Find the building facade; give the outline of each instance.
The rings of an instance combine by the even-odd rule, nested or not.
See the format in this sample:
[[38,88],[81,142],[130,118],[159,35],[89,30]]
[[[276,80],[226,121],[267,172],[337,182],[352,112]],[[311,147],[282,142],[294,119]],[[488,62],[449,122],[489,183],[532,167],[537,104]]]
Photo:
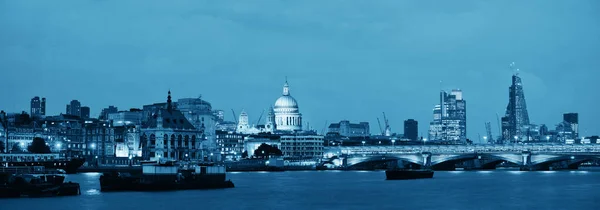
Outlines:
[[189,159],[196,160],[200,159],[205,160],[210,158],[205,153],[206,151],[202,150],[203,139],[204,139],[203,131],[197,129],[192,125],[181,111],[174,108],[171,98],[171,92],[169,92],[166,108],[159,108],[155,114],[152,114],[142,127],[140,140],[142,151],[142,155],[144,159],[149,159],[166,158],[178,160],[184,160]]
[[573,132],[574,138],[578,138],[579,136],[579,132],[578,113],[567,113],[563,114],[563,121],[569,124]]
[[412,119],[409,119],[404,121],[404,138],[409,139],[413,141],[417,141],[418,139],[418,123],[416,120]]
[[80,117],[83,119],[89,119],[90,117],[90,111],[91,113],[90,107],[84,106],[83,106],[79,109],[81,110]]
[[66,114],[68,115],[79,116],[80,118],[81,114],[81,103],[77,100],[73,100],[69,103],[71,104],[67,104],[66,109]]
[[289,86],[286,80],[283,88],[283,92],[282,96],[277,99],[274,106],[274,111],[276,127],[276,130],[281,131],[293,132],[302,130],[302,116],[299,111],[299,107],[297,102],[295,98],[290,95]]
[[[506,109],[506,113],[502,120],[502,141],[515,142],[523,139],[526,133],[525,127],[530,124],[523,87],[522,81],[518,74],[514,74],[512,77],[512,84],[509,88],[509,102]],[[510,67],[514,68],[514,63],[512,63]]]
[[283,135],[280,139],[281,145],[280,149],[285,157],[304,158],[319,158],[323,156],[324,140],[324,136],[314,135]]
[[370,127],[368,122],[352,123],[351,123],[347,120],[343,120],[338,123],[331,123],[328,128],[328,132],[331,133],[338,133],[342,136],[349,137],[363,137],[370,136]]
[[109,113],[108,116],[107,120],[112,123],[113,126],[118,126],[131,125],[140,126],[142,123],[142,117],[143,113],[141,110],[137,109],[133,109],[129,111],[121,111],[114,113]]
[[433,113],[434,113],[434,120],[430,123],[429,140],[454,143],[465,143],[467,138],[467,120],[466,115],[467,111],[466,102],[463,97],[463,91],[456,89],[448,93],[444,91],[440,91],[440,104],[435,106]]
[[244,135],[234,132],[228,131],[224,131],[216,130],[216,142],[221,155],[223,156],[223,159],[238,159],[242,154],[244,150]]
[[35,97],[31,99],[30,106],[30,115],[33,117],[44,117],[46,114],[46,98],[41,98],[37,96],[35,96]]
[[118,112],[118,108],[114,106],[110,106],[107,108],[103,108],[101,112],[98,119],[103,120],[108,120],[108,118],[109,114],[113,113],[117,113]]

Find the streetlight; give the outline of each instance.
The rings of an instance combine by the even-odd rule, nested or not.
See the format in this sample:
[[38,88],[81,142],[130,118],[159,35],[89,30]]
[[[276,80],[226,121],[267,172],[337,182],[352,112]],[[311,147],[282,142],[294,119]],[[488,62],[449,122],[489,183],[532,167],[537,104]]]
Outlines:
[[484,136],[483,138],[486,144],[487,142],[488,144],[487,140],[487,136]]
[[516,144],[518,140],[518,136],[514,136],[515,142]]
[[364,147],[366,142],[364,141],[362,141],[362,142],[362,143]]
[[392,146],[396,145],[395,144],[396,140],[394,139],[391,140]]

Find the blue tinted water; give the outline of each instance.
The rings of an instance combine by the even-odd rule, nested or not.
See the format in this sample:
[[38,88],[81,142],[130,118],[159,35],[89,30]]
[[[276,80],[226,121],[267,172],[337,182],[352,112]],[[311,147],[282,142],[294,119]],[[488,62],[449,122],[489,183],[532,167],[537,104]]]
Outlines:
[[82,195],[75,197],[4,199],[0,199],[0,210],[11,209],[24,209],[99,210],[110,210],[127,209],[131,210],[162,209],[176,210],[183,209],[326,209],[523,209],[600,209],[600,171],[519,172],[515,171],[461,172],[436,172],[434,179],[389,181],[385,181],[384,172],[320,172],[314,171],[308,172],[240,173],[232,173],[228,175],[237,188],[220,190],[206,190],[146,193],[142,192],[99,193],[98,179],[101,174],[93,173],[70,175],[66,179],[81,183]]

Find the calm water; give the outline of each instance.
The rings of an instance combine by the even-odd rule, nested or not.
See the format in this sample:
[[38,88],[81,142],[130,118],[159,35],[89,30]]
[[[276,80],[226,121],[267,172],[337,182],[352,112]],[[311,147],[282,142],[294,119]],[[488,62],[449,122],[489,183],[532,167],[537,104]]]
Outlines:
[[506,171],[472,172],[436,172],[435,179],[399,181],[385,181],[384,172],[286,172],[264,173],[232,173],[228,176],[236,184],[236,188],[222,190],[143,193],[139,192],[115,193],[100,193],[97,180],[101,174],[93,173],[71,175],[66,179],[81,183],[82,195],[77,197],[4,199],[0,200],[0,210],[12,209],[111,210],[126,209],[131,210],[164,209],[174,210],[195,209],[315,209],[503,209],[600,209],[600,171],[528,172]]

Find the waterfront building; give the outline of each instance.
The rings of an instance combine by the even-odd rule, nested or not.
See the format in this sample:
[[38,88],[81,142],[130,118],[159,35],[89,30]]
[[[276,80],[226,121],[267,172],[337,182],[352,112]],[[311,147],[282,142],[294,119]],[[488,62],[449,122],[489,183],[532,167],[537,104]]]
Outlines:
[[109,113],[108,116],[107,121],[112,122],[112,126],[118,126],[131,125],[140,126],[142,123],[142,117],[143,113],[142,110],[136,109],[130,109],[130,111],[121,111],[114,113]]
[[404,121],[404,138],[409,139],[413,141],[417,141],[418,139],[418,123],[416,120],[412,119],[409,119]]
[[[520,139],[522,139],[526,132],[526,126],[530,124],[523,87],[522,80],[516,72],[512,77],[512,84],[509,88],[509,102],[506,109],[506,113],[502,120],[502,136],[503,141],[517,141]],[[510,68],[514,68],[514,63],[512,63]]]
[[108,118],[109,114],[113,113],[117,113],[118,112],[118,108],[114,106],[110,106],[107,108],[102,109],[101,114],[100,112],[99,119],[102,120],[108,120]]
[[196,129],[183,113],[174,107],[171,98],[171,92],[169,91],[166,108],[158,108],[149,118],[144,124],[141,129],[141,136],[140,141],[142,145],[142,155],[144,159],[168,158],[177,160],[190,159],[206,159],[209,157],[204,152],[203,147],[204,131]]
[[280,139],[281,145],[280,149],[283,153],[284,157],[305,158],[319,158],[323,156],[324,138],[325,137],[314,134],[300,134],[296,135],[283,135]]
[[287,132],[302,131],[302,116],[299,111],[299,107],[296,99],[291,96],[289,88],[288,82],[286,81],[283,88],[283,92],[282,96],[277,99],[274,106],[274,111],[276,127],[276,131],[283,131]]
[[228,121],[221,121],[223,122],[218,122],[216,125],[216,130],[221,131],[225,131],[230,132],[228,131],[235,132],[236,132],[237,126],[238,125],[234,122]]
[[46,113],[46,98],[41,98],[37,96],[35,96],[35,97],[31,99],[30,106],[30,113],[31,117],[44,117]]
[[84,154],[89,160],[93,160],[97,163],[102,163],[108,157],[113,157],[116,155],[115,150],[115,129],[108,122],[96,120],[91,121],[87,121],[84,125],[84,135],[85,143],[83,148],[84,150]]
[[221,155],[223,159],[229,159],[227,160],[237,159],[241,156],[244,149],[244,135],[242,134],[230,131],[222,131],[218,130],[214,133],[216,133],[216,142]]
[[216,132],[217,117],[212,109],[212,105],[207,101],[201,99],[201,97],[196,98],[185,98],[179,99],[176,105],[177,109],[181,111],[188,120],[196,129],[204,131],[203,133],[205,142],[204,141],[205,146],[208,146],[210,150],[217,150],[216,141],[215,130]]
[[[74,157],[81,157],[86,155],[87,149],[85,138],[85,125],[86,121],[84,121],[78,116],[61,114],[57,116],[50,116],[45,118],[42,127],[46,136],[47,142],[56,142],[53,144],[60,144],[62,152],[65,152],[67,156]],[[86,122],[91,124],[91,121]]]
[[342,136],[351,137],[365,137],[370,136],[370,129],[369,124],[368,122],[352,123],[351,123],[347,120],[343,120],[338,123],[331,123],[328,128],[328,132],[331,133],[338,133]]
[[90,107],[84,106],[83,105],[80,109],[81,111],[81,115],[79,116],[83,119],[89,119],[90,117]]
[[81,103],[77,100],[73,100],[69,103],[71,104],[67,104],[66,109],[66,113],[67,115],[71,115],[81,117]]
[[579,130],[578,117],[578,113],[567,113],[563,114],[563,121],[569,124],[573,132],[573,136],[576,138],[580,137],[579,136]]
[[438,141],[450,143],[462,143],[466,142],[467,130],[466,115],[467,109],[466,104],[466,100],[464,100],[462,90],[456,89],[448,93],[444,91],[440,91],[440,104],[435,106],[433,111],[434,115],[434,119],[430,124],[429,139],[433,141]]

